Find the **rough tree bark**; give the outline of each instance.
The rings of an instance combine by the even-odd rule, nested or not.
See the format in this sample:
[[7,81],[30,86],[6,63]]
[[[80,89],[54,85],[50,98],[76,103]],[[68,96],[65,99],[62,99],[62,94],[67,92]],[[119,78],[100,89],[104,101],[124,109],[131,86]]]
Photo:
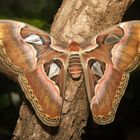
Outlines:
[[[55,18],[51,28],[51,34],[56,38],[64,42],[68,42],[72,39],[82,44],[86,44],[87,41],[94,37],[95,34],[102,30],[120,22],[126,10],[134,0],[64,0]],[[20,111],[20,115],[13,135],[14,135],[12,139],[15,140],[19,139],[22,140],[71,140],[81,140],[81,134],[84,133],[84,128],[86,125],[89,114],[90,113],[87,100],[87,97],[83,80],[83,78],[79,81],[72,81],[68,75],[66,94],[64,102],[63,111],[62,109],[63,115],[62,122],[58,128],[53,128],[45,126],[39,121],[27,100],[22,105]]]

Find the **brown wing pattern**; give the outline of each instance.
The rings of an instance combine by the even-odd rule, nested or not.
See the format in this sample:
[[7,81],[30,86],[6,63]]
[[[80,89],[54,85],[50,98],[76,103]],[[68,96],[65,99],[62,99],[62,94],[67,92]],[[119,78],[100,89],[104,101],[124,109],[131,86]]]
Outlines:
[[[92,42],[88,47],[84,49],[83,58],[87,65],[84,71],[85,79],[86,84],[89,97],[89,100],[93,117],[93,118],[97,123],[102,124],[107,124],[113,121],[114,119],[117,108],[124,93],[129,79],[129,72],[130,72],[136,68],[139,63],[140,57],[140,21],[131,21],[133,22],[128,22],[122,23],[111,28],[103,32],[95,37]],[[94,85],[91,81],[91,77],[92,76],[88,77],[87,69],[92,69],[92,74],[94,78]],[[98,64],[94,65],[95,61]],[[102,72],[102,75],[98,74]],[[96,81],[95,79],[96,76]],[[91,89],[93,90],[88,90]]]
[[[66,73],[67,57],[64,53],[64,45],[56,41],[47,33],[34,27],[24,23],[8,20],[0,20],[0,60],[2,64],[1,66],[11,71],[11,73],[15,73],[18,77],[19,82],[27,98],[30,102],[35,110],[36,113],[42,122],[47,125],[52,126],[56,126],[60,123],[62,104],[62,100],[61,96],[64,92],[65,88],[65,77]],[[59,49],[62,47],[63,51]]]
[[129,73],[136,68],[139,63],[140,57],[140,21],[125,22],[115,26],[99,34],[92,40],[90,45],[84,48],[80,48],[80,45],[74,41],[66,48],[64,44],[54,39],[47,33],[43,31],[24,23],[7,20],[0,20],[0,66],[8,72],[15,73],[18,77],[19,82],[28,100],[29,100],[38,116],[43,123],[50,126],[56,126],[60,124],[61,113],[63,102],[63,97],[65,92],[65,88],[67,72],[70,74],[73,80],[79,80],[83,71],[84,74],[86,87],[91,109],[95,122],[102,124],[106,124],[112,122],[114,119],[117,108],[126,88],[129,78]]

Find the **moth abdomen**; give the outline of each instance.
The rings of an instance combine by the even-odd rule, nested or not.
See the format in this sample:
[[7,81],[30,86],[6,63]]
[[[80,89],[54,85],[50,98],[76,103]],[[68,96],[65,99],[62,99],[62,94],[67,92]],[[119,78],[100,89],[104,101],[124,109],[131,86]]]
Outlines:
[[69,58],[69,60],[68,71],[72,78],[75,79],[75,80],[80,78],[82,73],[82,67],[80,58],[79,54],[71,54]]

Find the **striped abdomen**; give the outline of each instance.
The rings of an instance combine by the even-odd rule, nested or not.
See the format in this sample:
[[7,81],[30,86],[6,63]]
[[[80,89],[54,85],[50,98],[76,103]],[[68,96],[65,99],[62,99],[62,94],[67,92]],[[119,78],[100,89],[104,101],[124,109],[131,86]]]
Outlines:
[[79,54],[71,54],[69,58],[69,60],[68,71],[72,78],[75,79],[79,79],[81,75],[82,71],[82,67]]

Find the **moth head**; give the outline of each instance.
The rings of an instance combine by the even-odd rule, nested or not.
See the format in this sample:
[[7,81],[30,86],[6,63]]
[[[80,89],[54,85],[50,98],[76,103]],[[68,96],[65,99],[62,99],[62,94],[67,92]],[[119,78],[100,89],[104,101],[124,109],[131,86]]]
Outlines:
[[80,50],[80,46],[76,41],[72,41],[69,45],[67,49],[68,50],[71,52],[78,52]]

